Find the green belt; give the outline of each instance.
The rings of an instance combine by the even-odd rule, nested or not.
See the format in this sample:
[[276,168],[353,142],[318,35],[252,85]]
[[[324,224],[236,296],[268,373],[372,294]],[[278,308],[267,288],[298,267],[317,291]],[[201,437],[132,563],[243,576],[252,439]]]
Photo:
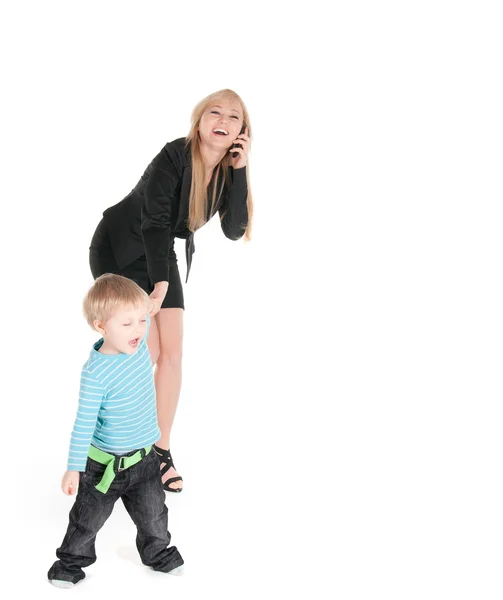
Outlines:
[[107,465],[101,481],[95,486],[97,490],[106,494],[117,473],[131,467],[141,461],[146,455],[150,453],[152,446],[148,446],[138,451],[134,454],[130,456],[116,456],[103,451],[91,445],[88,455],[91,459],[103,465]]

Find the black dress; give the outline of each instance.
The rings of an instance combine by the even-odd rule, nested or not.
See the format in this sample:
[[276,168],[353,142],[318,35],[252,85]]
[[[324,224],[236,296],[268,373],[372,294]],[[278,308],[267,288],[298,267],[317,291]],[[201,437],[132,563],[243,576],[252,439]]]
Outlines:
[[[184,308],[183,291],[174,245],[175,236],[186,240],[187,281],[194,251],[194,234],[187,228],[189,209],[189,199],[192,173],[190,147],[185,145],[185,138],[180,138],[167,144],[148,166],[135,188],[119,203],[105,210],[92,239],[90,249],[90,264],[92,273],[95,278],[104,273],[117,273],[132,279],[150,295],[157,281],[169,281],[168,291],[161,308]],[[234,240],[242,238],[248,222],[246,168],[234,169],[229,166],[230,185],[224,187],[217,201],[213,214],[207,214],[209,220],[217,211],[220,215],[222,230],[227,237]],[[221,180],[210,183],[208,192],[210,200],[214,184],[221,188]]]

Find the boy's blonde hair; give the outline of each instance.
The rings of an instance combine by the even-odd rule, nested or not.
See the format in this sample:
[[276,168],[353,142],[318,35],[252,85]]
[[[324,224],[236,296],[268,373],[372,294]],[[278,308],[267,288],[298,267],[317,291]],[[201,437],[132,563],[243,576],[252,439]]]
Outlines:
[[94,329],[94,321],[97,320],[104,323],[110,319],[115,313],[125,306],[137,306],[148,302],[148,294],[142,289],[132,280],[122,276],[114,274],[104,274],[97,278],[85,297],[83,304],[83,309],[84,315],[89,325]]

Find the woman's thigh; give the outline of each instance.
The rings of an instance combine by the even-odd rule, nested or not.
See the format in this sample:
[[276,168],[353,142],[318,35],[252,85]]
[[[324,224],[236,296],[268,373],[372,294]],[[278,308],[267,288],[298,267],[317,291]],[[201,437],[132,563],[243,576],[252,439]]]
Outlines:
[[95,248],[90,248],[89,253],[89,262],[93,278],[95,279],[104,274],[109,273],[120,274],[118,266],[112,253],[108,254]]
[[119,274],[119,268],[115,259],[111,246],[107,230],[103,220],[102,219],[96,229],[89,249],[89,261],[92,274],[94,279],[106,273],[110,273]]
[[[183,289],[176,259],[170,259],[169,263],[170,267],[170,279],[167,293],[161,306],[162,309],[170,309],[175,308],[180,309],[184,309],[184,302]],[[148,272],[146,256],[142,255],[118,273],[134,281],[150,295],[155,287],[150,280]]]
[[176,257],[174,258],[170,258],[169,263],[169,284],[167,293],[161,306],[162,309],[184,309],[184,299],[183,288]]

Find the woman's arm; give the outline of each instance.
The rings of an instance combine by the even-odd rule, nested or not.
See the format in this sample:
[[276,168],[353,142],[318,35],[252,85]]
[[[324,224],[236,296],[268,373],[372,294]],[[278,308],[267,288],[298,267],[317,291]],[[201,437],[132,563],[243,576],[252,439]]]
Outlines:
[[148,272],[152,283],[163,282],[169,282],[169,268],[168,257],[172,238],[171,233],[171,215],[176,189],[180,181],[180,172],[173,162],[169,159],[161,162],[152,169],[146,187],[141,216],[141,228],[146,254]]
[[247,200],[248,192],[246,174],[246,166],[238,169],[230,168],[231,182],[230,189],[223,204],[219,209],[219,213],[221,220],[221,227],[226,237],[232,240],[237,240],[241,238],[245,232],[248,222],[248,217]]

